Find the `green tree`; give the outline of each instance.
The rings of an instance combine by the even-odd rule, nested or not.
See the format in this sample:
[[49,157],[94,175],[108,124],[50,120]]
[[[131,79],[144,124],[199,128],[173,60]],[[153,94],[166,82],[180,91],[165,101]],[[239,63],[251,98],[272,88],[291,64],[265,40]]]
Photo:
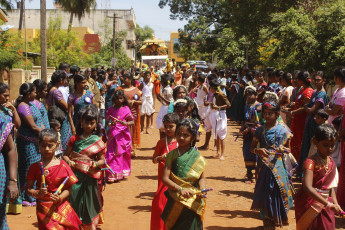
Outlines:
[[96,0],[54,0],[54,3],[61,5],[64,9],[65,10],[71,14],[70,17],[68,29],[68,31],[71,31],[73,19],[74,16],[78,17],[79,21],[85,14],[86,13],[90,13],[91,8],[95,9],[97,4]]
[[[93,64],[93,60],[91,55],[88,54],[82,49],[85,44],[74,32],[68,32],[62,29],[61,28],[62,19],[60,18],[54,19],[50,18],[48,23],[47,36],[47,54],[48,66],[53,66],[57,67],[61,62],[66,62],[72,65],[84,66],[88,66]],[[30,51],[40,53],[40,37],[36,37],[30,44]]]
[[144,41],[148,39],[152,39],[153,33],[154,35],[154,30],[150,27],[147,25],[143,26],[145,27],[140,27],[137,23],[134,33],[135,31],[136,41],[134,45],[135,51],[135,52],[139,51],[142,46]]
[[15,2],[11,0],[0,0],[0,8],[5,8],[3,9],[10,10],[14,8],[12,7],[14,7],[12,2]]
[[261,46],[259,50],[261,54],[261,60],[264,65],[270,65],[291,71],[295,69],[307,69],[311,71],[322,70],[330,73],[336,67],[345,64],[345,0],[334,0],[320,4],[312,11],[303,8],[295,9],[292,8],[283,13],[279,13],[272,15],[271,25],[261,30]]

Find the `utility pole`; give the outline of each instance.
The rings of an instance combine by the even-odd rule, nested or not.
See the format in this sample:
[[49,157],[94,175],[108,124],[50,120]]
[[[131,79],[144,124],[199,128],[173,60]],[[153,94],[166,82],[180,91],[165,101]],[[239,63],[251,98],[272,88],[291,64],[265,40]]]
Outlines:
[[40,23],[41,33],[41,79],[47,82],[47,49],[46,30],[46,0],[40,0],[40,15],[41,19]]
[[116,19],[120,18],[122,17],[118,17],[115,12],[113,15],[114,16],[107,16],[108,18],[112,18],[113,20],[113,58],[115,58],[115,50],[116,46],[115,48],[116,42]]

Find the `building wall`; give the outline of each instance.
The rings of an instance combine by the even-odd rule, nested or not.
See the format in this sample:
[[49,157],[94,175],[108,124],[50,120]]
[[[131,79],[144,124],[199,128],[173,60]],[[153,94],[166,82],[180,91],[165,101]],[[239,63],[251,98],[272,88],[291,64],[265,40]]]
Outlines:
[[168,48],[168,55],[169,59],[176,59],[174,60],[178,63],[183,63],[184,61],[184,59],[183,58],[179,56],[178,51],[177,53],[175,49],[174,51],[174,44],[178,43],[179,41],[179,33],[177,32],[171,32],[170,35],[170,42]]
[[[134,58],[134,53],[132,48],[127,47],[127,41],[136,40],[134,30],[136,26],[136,21],[135,14],[133,9],[123,10],[104,10],[99,9],[95,10],[91,10],[90,14],[86,14],[80,21],[74,17],[72,27],[84,28],[88,27],[95,33],[100,35],[102,38],[105,35],[105,26],[107,29],[112,31],[113,26],[113,22],[112,18],[106,19],[108,15],[112,17],[115,13],[120,18],[116,20],[116,31],[126,31],[127,33],[126,37],[123,42],[122,45],[127,54],[130,59]],[[26,9],[25,12],[26,27],[33,29],[40,29],[40,9]],[[62,28],[67,30],[70,17],[69,13],[59,9],[47,9],[47,26],[48,24],[49,18],[55,18],[62,17]],[[8,11],[8,20],[7,25],[13,25],[15,29],[19,27],[19,9]],[[110,40],[112,37],[112,32],[110,35]],[[105,39],[101,38],[101,39],[102,42]],[[105,23],[106,20],[109,23]]]

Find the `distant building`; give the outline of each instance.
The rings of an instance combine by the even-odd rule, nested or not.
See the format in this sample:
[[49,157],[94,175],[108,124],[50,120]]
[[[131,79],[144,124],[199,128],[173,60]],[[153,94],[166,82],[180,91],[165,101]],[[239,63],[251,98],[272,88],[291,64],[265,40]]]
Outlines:
[[[100,42],[105,43],[112,39],[113,23],[113,19],[108,17],[112,17],[115,13],[118,18],[116,20],[116,32],[125,31],[126,35],[122,44],[123,48],[130,59],[134,59],[135,50],[131,44],[136,39],[134,31],[136,26],[136,19],[133,9],[119,10],[97,9],[95,10],[91,10],[90,14],[86,13],[84,17],[83,16],[79,22],[78,18],[74,17],[72,26],[72,30],[77,32],[78,36],[85,41],[95,41],[98,39],[93,35],[89,34],[95,34],[100,36]],[[31,36],[35,37],[38,29],[40,28],[40,9],[26,9],[25,14],[26,26],[28,30],[32,30]],[[70,17],[70,13],[67,12],[60,9],[47,9],[47,23],[49,22],[49,18],[56,18],[61,17],[62,21],[62,28],[67,30]],[[15,9],[7,12],[8,16],[8,25],[13,25],[15,30],[19,28],[19,17],[20,16],[19,9]]]
[[168,56],[170,60],[175,59],[176,62],[179,63],[179,64],[184,62],[184,59],[181,57],[179,55],[177,47],[178,47],[180,43],[179,40],[179,33],[177,32],[170,32],[170,41],[171,42],[167,43],[168,47]]

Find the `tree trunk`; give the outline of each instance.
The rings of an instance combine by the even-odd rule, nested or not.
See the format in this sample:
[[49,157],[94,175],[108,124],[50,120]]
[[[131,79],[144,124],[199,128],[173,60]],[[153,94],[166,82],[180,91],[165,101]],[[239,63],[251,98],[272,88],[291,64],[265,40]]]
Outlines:
[[68,32],[70,32],[72,28],[73,17],[73,13],[71,13],[68,27]]
[[23,25],[24,11],[24,4],[25,4],[24,0],[21,0],[20,5],[20,14],[19,23],[18,32],[20,33],[22,29]]
[[40,4],[41,10],[40,8],[41,24],[40,23],[41,30],[41,79],[47,82],[47,51],[46,24],[46,0],[40,0]]

